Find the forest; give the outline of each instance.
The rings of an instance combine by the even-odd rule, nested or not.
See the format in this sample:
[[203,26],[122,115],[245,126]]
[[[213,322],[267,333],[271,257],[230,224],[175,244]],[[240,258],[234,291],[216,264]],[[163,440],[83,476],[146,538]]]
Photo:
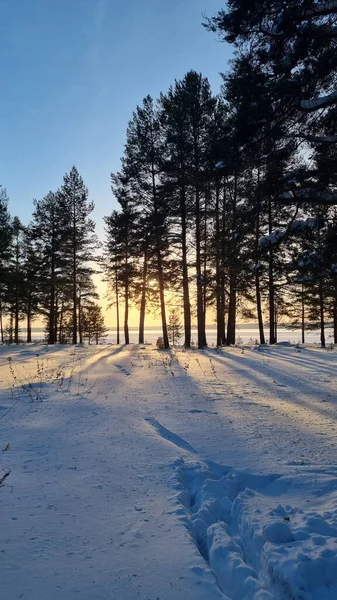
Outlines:
[[2,187],[0,200],[1,340],[19,342],[20,323],[25,319],[29,343],[33,319],[44,319],[47,343],[98,343],[106,334],[102,311],[92,278],[97,269],[108,283],[111,303],[115,306],[118,344],[121,314],[125,343],[129,344],[129,313],[131,306],[139,311],[139,343],[145,343],[145,316],[154,311],[161,316],[163,348],[169,348],[169,309],[182,316],[184,346],[190,348],[192,323],[197,322],[198,348],[207,346],[206,324],[216,322],[218,346],[235,344],[237,320],[258,321],[260,344],[268,342],[275,345],[279,324],[289,321],[301,329],[304,343],[306,329],[319,327],[321,344],[324,348],[326,324],[332,324],[337,344],[337,87],[337,1],[321,2],[249,2],[229,0],[227,8],[202,23],[210,32],[233,46],[233,54],[219,94],[215,96],[206,77],[192,70],[156,98],[147,96],[130,117],[120,171],[111,174],[111,188],[119,208],[105,217],[106,240],[99,244],[91,214],[94,208],[85,185],[75,166],[65,176],[60,189],[35,202],[31,223],[26,227],[9,215],[7,193]]

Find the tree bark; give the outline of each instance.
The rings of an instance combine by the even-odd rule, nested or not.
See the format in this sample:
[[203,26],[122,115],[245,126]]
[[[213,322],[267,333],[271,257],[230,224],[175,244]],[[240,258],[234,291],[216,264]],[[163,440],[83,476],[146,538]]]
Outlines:
[[189,289],[188,269],[187,248],[187,232],[186,209],[186,198],[185,189],[181,187],[180,194],[180,205],[181,227],[182,260],[183,291],[184,328],[184,346],[188,349],[191,345],[191,311]]
[[81,294],[81,290],[79,290],[78,299],[78,323],[79,343],[82,344],[83,344],[83,337],[82,318],[82,313]]
[[237,173],[234,174],[234,189],[232,203],[232,233],[230,253],[229,282],[229,302],[228,313],[227,336],[227,345],[235,345],[236,332],[237,288],[237,273],[236,256],[237,246],[235,234],[236,224],[236,214],[237,192],[237,187],[238,183],[237,178]]
[[203,266],[203,279],[204,283],[203,290],[203,315],[205,326],[205,339],[206,337],[206,325],[207,303],[207,201],[211,198],[208,190],[207,196],[205,200],[204,207],[204,243]]
[[220,207],[220,186],[218,181],[216,186],[215,209],[215,266],[216,274],[215,272],[216,282],[216,315],[217,337],[217,345],[219,348],[222,344],[224,331],[223,333],[222,305],[221,301],[222,299],[221,291],[220,252],[220,217],[219,213]]
[[125,285],[125,296],[124,325],[124,333],[125,343],[127,346],[130,342],[129,337],[129,328],[128,324],[129,312],[129,294],[128,285]]
[[14,342],[15,344],[19,344],[19,305],[18,292],[16,291],[15,305],[14,314]]
[[154,211],[155,230],[156,242],[156,256],[157,260],[158,282],[161,312],[163,339],[164,348],[169,348],[169,340],[168,335],[166,313],[163,269],[160,236],[158,218],[159,218],[158,209],[158,203],[156,181],[154,157],[154,150],[153,152],[152,162],[151,166],[152,188]]
[[264,326],[263,321],[262,305],[261,298],[260,279],[258,273],[256,273],[255,281],[256,293],[256,298],[257,312],[258,320],[259,332],[260,344],[265,344]]
[[321,348],[325,348],[326,344],[325,335],[325,326],[324,305],[324,299],[322,285],[320,282],[319,289],[319,298],[320,320],[320,334]]
[[[274,275],[274,260],[272,247],[269,251],[268,269],[269,273],[269,329],[270,333],[269,338],[269,343],[273,345],[276,343],[275,324],[275,298]],[[273,233],[272,232],[272,207],[271,202],[269,199],[268,208],[269,234]]]
[[195,227],[196,247],[196,262],[197,284],[197,317],[198,339],[198,348],[201,349],[207,346],[205,330],[205,323],[203,301],[203,280],[201,256],[201,221],[200,198],[200,193],[197,185],[195,192],[195,211],[196,223]]
[[31,343],[32,341],[32,331],[31,322],[32,318],[31,311],[31,293],[29,290],[28,295],[27,314],[27,343]]
[[116,320],[117,334],[117,338],[116,342],[118,346],[120,343],[120,325],[119,304],[119,288],[118,275],[118,271],[116,267],[115,280],[115,288],[116,308]]
[[220,304],[221,308],[221,314],[220,319],[221,323],[222,345],[226,345],[227,341],[226,336],[226,286],[225,269],[226,247],[226,180],[224,180],[223,193],[222,220],[221,233],[220,233],[222,241],[221,247],[220,258],[220,286],[221,300]]
[[76,227],[76,222],[75,207],[73,203],[73,224],[72,222],[73,230],[73,275],[73,286],[72,293],[73,307],[72,314],[73,318],[72,337],[72,342],[75,346],[77,343],[77,250]]
[[304,287],[302,283],[301,292],[301,328],[302,344],[306,343],[305,342],[305,312],[304,293]]
[[145,316],[146,308],[146,294],[147,276],[148,266],[147,245],[147,241],[146,241],[144,249],[143,271],[142,276],[142,289],[140,310],[139,333],[139,343],[144,345]]
[[227,345],[235,345],[236,325],[236,274],[232,267],[230,270],[230,278],[229,301],[228,313],[227,336]]
[[334,344],[337,344],[337,298],[334,299],[333,314],[333,326]]
[[129,236],[127,231],[125,247],[125,273],[124,296],[124,333],[125,343],[127,346],[130,342],[129,337],[129,327],[128,323],[129,315]]
[[160,300],[161,310],[162,324],[163,338],[164,348],[169,348],[169,342],[167,326],[166,313],[165,303],[164,286],[163,270],[162,265],[161,253],[158,249],[159,243],[159,239],[157,242],[157,255],[158,275],[158,279]]
[[55,330],[55,300],[56,290],[55,273],[56,269],[55,260],[55,218],[54,209],[52,207],[52,215],[51,213],[52,224],[51,254],[50,289],[50,299],[48,321],[48,345],[54,345],[56,341]]
[[0,324],[1,338],[1,342],[4,343],[4,337],[3,320],[3,312],[1,302],[0,305]]
[[[257,264],[256,265],[255,285],[256,293],[256,302],[258,321],[259,332],[260,344],[265,344],[264,326],[263,321],[262,302],[261,297],[260,278],[258,272]],[[259,249],[260,227],[260,212],[261,208],[260,195],[260,163],[258,167],[257,182],[257,199],[256,222],[255,251],[256,253],[256,263],[258,264],[259,256]]]
[[12,311],[10,315],[9,328],[9,343],[12,344],[13,342],[13,324],[14,318],[13,313]]

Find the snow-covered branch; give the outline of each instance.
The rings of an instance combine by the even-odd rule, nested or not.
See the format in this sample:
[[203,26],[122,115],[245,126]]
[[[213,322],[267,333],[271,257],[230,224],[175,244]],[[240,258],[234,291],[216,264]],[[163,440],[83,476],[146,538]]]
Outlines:
[[297,137],[299,137],[304,140],[314,143],[324,144],[328,144],[337,143],[337,134],[336,134],[317,136],[309,134],[301,134]]
[[288,191],[283,193],[278,197],[278,201],[283,204],[301,204],[306,202],[315,204],[320,205],[337,205],[337,194],[322,194],[310,188],[305,188],[301,190],[292,191]]
[[312,112],[332,105],[337,103],[337,90],[335,90],[328,95],[316,98],[305,100],[300,101],[300,108],[307,112]]
[[321,17],[336,13],[337,13],[337,0],[331,0],[323,2],[318,2],[310,8],[306,9],[303,13],[302,19],[300,20],[305,20],[309,18],[316,17]]
[[[298,23],[314,18],[319,18],[337,13],[337,0],[331,0],[324,2],[318,2],[311,7],[303,11],[298,11],[297,15],[292,15],[293,20]],[[260,32],[271,37],[280,37],[284,35],[283,25],[288,20],[284,17],[289,16],[289,10],[285,9],[279,17],[274,25],[271,29],[262,23],[259,29]]]
[[277,230],[268,235],[261,237],[259,241],[259,250],[265,250],[278,244],[287,236],[291,234],[296,233],[308,231],[316,231],[320,229],[324,226],[324,222],[322,219],[308,218],[306,219],[296,219],[290,222],[288,226],[283,230]]

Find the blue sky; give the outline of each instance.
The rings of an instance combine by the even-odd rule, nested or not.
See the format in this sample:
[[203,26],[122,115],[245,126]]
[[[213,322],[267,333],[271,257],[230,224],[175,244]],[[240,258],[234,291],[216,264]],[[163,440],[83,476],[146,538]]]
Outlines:
[[190,69],[199,71],[209,78],[215,92],[221,83],[219,72],[225,70],[230,54],[229,48],[201,26],[203,12],[213,16],[224,4],[223,0],[113,0],[0,0],[0,76],[1,84],[0,107],[0,182],[7,190],[10,197],[10,211],[27,223],[31,215],[33,198],[42,198],[50,189],[56,190],[62,182],[63,174],[76,164],[96,205],[95,216],[100,234],[103,229],[101,218],[115,207],[110,190],[110,172],[118,169],[125,139],[126,126],[135,108],[148,93],[156,97]]

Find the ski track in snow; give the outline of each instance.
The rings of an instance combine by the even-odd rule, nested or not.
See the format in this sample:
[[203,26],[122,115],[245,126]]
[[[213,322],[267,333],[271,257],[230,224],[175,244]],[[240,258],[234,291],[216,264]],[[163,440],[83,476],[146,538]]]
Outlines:
[[[0,538],[1,591],[4,598],[34,600],[112,600],[221,600],[331,600],[337,598],[337,556],[336,379],[337,353],[311,348],[276,347],[253,350],[157,351],[153,346],[49,347],[29,346],[0,349],[0,475],[11,471],[0,486],[1,523]],[[7,364],[10,355],[17,377],[14,388]]]

